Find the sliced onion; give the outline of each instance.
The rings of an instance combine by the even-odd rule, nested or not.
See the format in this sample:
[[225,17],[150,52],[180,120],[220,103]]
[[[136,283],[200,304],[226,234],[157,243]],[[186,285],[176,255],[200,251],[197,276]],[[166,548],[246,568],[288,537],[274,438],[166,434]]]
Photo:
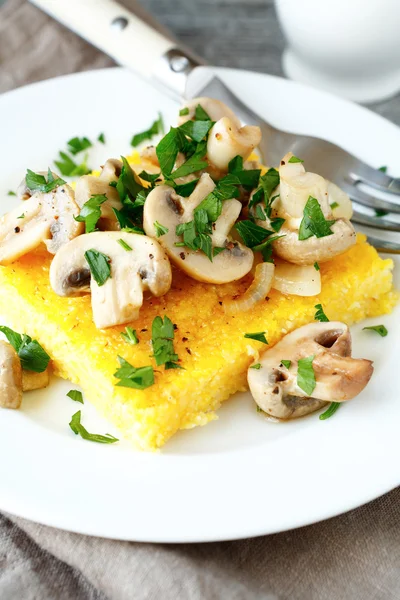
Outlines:
[[321,279],[320,272],[315,269],[313,265],[301,266],[283,262],[276,265],[274,278],[272,284],[273,288],[285,294],[289,294],[303,296],[313,296],[318,295],[321,291]]
[[335,218],[344,218],[350,220],[353,214],[353,209],[351,200],[347,193],[346,193],[338,186],[332,182],[328,181],[328,194],[329,204],[331,205],[335,203],[339,205],[333,208],[332,209],[332,213]]
[[261,301],[265,299],[266,295],[269,293],[274,276],[275,267],[273,263],[266,262],[256,265],[254,280],[243,295],[235,299],[223,299],[223,307],[226,314],[235,314],[246,311],[248,310]]

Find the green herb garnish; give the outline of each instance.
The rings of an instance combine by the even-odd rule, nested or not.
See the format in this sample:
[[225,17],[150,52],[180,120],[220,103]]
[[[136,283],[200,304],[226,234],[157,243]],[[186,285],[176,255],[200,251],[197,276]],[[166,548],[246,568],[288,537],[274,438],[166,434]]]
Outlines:
[[329,319],[324,312],[323,308],[321,304],[317,304],[314,308],[316,309],[316,313],[315,314],[314,319],[320,322],[329,322]]
[[290,368],[291,364],[291,360],[286,360],[282,359],[280,363],[288,369]]
[[185,108],[180,109],[179,114],[179,116],[185,116],[189,114],[189,108],[187,107],[183,107]]
[[124,250],[128,251],[132,251],[132,247],[128,244],[121,238],[117,240],[120,245]]
[[209,120],[201,120],[193,121],[189,120],[179,127],[179,128],[184,134],[192,139],[198,143],[202,141],[207,135],[214,124],[214,122]]
[[121,387],[125,387],[143,390],[153,385],[154,383],[154,371],[152,366],[147,366],[136,368],[123,358],[118,355],[118,360],[120,364],[120,368],[114,373],[114,377],[121,380],[116,385]]
[[135,330],[134,330],[130,327],[125,327],[125,332],[121,332],[121,337],[128,343],[132,345],[135,345],[139,343],[139,340]]
[[48,366],[50,359],[50,357],[38,342],[27,335],[18,333],[6,326],[0,326],[0,331],[4,334],[19,356],[21,363],[23,369],[40,373],[45,371]]
[[385,166],[381,166],[378,170],[384,173],[386,173],[387,172],[387,168],[389,167]]
[[74,156],[92,146],[92,144],[90,140],[86,137],[78,138],[80,137],[74,137],[67,142],[68,150]]
[[271,215],[273,201],[280,195],[271,196],[274,189],[279,185],[280,181],[279,171],[274,168],[270,168],[259,180],[259,186],[256,191],[255,191],[249,204],[249,208],[260,202],[264,202],[266,209],[266,213],[268,217]]
[[335,222],[335,220],[326,220],[324,216],[318,200],[310,196],[309,196],[303,212],[303,218],[300,224],[299,233],[299,240],[306,240],[313,236],[320,238],[327,236],[332,235],[331,227]]
[[63,176],[68,176],[72,177],[77,176],[82,176],[87,174],[91,172],[91,170],[87,165],[87,157],[86,155],[82,163],[78,164],[72,160],[70,156],[64,152],[60,151],[59,154],[61,160],[53,161]]
[[270,220],[270,224],[273,230],[278,233],[285,222],[285,219],[277,217],[277,218],[272,219]]
[[164,129],[163,121],[161,113],[159,113],[158,118],[153,123],[150,128],[140,133],[134,135],[131,140],[131,146],[136,147],[143,142],[147,140],[150,140],[156,135],[163,133]]
[[330,208],[333,210],[338,207],[339,207],[339,203],[338,202],[334,202],[330,204]]
[[267,218],[265,213],[261,205],[262,204],[257,204],[255,211],[255,215],[256,219],[263,221],[266,221]]
[[92,277],[94,278],[98,286],[103,286],[111,276],[110,262],[110,258],[102,253],[94,249],[88,249],[84,255],[90,269]]
[[45,193],[48,193],[52,191],[57,187],[66,183],[63,179],[59,178],[55,179],[49,167],[47,182],[45,176],[34,172],[27,168],[27,173],[25,179],[27,188],[32,191],[37,191]]
[[293,155],[289,160],[288,163],[303,163],[304,161],[297,157]]
[[316,382],[314,370],[312,364],[315,357],[313,354],[312,356],[298,360],[297,384],[309,397],[314,390],[316,386]]
[[320,414],[319,419],[321,420],[325,420],[329,418],[339,409],[340,405],[340,403],[336,402],[332,402],[328,408],[324,413]]
[[388,331],[386,327],[383,325],[375,325],[377,326],[372,326],[364,327],[363,330],[370,330],[374,331],[380,335],[381,337],[385,337],[388,335]]
[[389,212],[385,210],[381,209],[375,209],[375,215],[378,217],[383,217],[389,214]]
[[26,216],[25,215],[23,212],[21,215],[16,218],[18,219],[22,219]]
[[166,369],[177,368],[183,368],[177,364],[178,356],[174,351],[173,341],[174,339],[174,326],[171,320],[165,315],[163,320],[160,316],[154,318],[152,325],[152,344],[155,361],[158,366],[164,364]]
[[249,248],[253,248],[260,245],[268,236],[274,233],[256,224],[249,220],[244,220],[236,223],[234,227],[238,232],[243,240],[244,244]]
[[316,263],[315,261],[314,265],[313,265],[316,271],[320,271],[320,267],[317,261]]
[[106,142],[105,138],[105,134],[104,133],[100,133],[97,139],[100,143],[105,144]]
[[257,363],[255,364],[250,366],[250,368],[258,370],[261,369],[261,363]]
[[79,434],[83,439],[90,441],[99,443],[108,444],[114,443],[119,441],[118,439],[110,434],[101,435],[97,434],[93,434],[89,433],[81,423],[81,411],[79,411],[73,415],[69,424],[69,425],[73,432],[77,435]]
[[9,190],[7,194],[9,196],[15,196],[17,195],[16,192],[15,192],[11,190]]
[[259,185],[261,170],[259,169],[243,169],[243,158],[238,155],[231,160],[228,166],[229,173],[234,174],[239,180],[241,185],[245,188],[249,190],[253,189]]
[[71,389],[66,395],[74,401],[80,402],[80,403],[84,404],[82,392],[81,392],[77,390],[73,390]]
[[168,233],[169,229],[161,224],[157,221],[155,221],[153,225],[154,225],[156,236],[157,238]]
[[196,187],[198,182],[199,182],[199,179],[195,179],[192,181],[188,182],[184,184],[175,185],[175,192],[179,195],[183,197],[189,197]]
[[249,333],[244,334],[244,338],[252,339],[263,343],[266,344],[268,344],[268,342],[265,336],[266,331],[263,332]]
[[105,194],[99,195],[93,195],[82,207],[78,216],[73,218],[77,221],[85,223],[85,229],[86,233],[90,233],[95,231],[97,223],[101,216],[101,205],[106,202],[108,198]]
[[211,120],[209,115],[208,114],[202,107],[199,103],[196,107],[195,112],[195,119],[198,120],[203,120],[208,121],[206,120]]

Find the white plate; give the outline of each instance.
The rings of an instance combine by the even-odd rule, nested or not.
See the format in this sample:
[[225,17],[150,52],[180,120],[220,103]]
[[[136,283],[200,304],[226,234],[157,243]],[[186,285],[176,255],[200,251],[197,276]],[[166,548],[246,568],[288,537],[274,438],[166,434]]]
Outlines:
[[[114,446],[91,444],[76,437],[67,426],[72,414],[81,407],[64,396],[71,384],[55,380],[48,390],[26,394],[21,411],[0,411],[0,508],[38,522],[82,533],[129,540],[172,542],[224,540],[271,533],[304,525],[344,512],[381,495],[400,483],[400,438],[399,434],[400,406],[397,378],[400,332],[398,309],[392,316],[374,319],[374,323],[385,323],[390,333],[386,339],[360,329],[365,323],[354,328],[354,354],[375,360],[375,374],[367,390],[327,421],[319,421],[317,415],[288,424],[267,423],[257,412],[249,396],[243,394],[226,403],[219,413],[219,420],[201,428],[177,434],[159,454],[136,453],[125,442]],[[27,166],[35,171],[47,166],[73,135],[87,135],[91,140],[104,130],[109,146],[94,149],[92,164],[100,163],[109,156],[128,152],[130,135],[147,127],[161,108],[167,123],[175,121],[177,105],[122,68],[80,74],[33,85],[0,97],[0,150],[2,211],[8,208],[7,190],[15,188]],[[336,141],[373,165],[388,164],[392,172],[400,172],[400,131],[392,124],[362,108],[312,89],[278,78],[238,71],[218,70],[240,96],[274,124]],[[91,431],[118,433],[87,404],[82,407],[83,421]]]

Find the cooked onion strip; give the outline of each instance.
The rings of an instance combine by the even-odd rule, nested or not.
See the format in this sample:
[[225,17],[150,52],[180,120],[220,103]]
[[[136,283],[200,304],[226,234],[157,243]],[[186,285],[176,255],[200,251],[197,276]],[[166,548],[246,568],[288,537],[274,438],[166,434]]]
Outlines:
[[265,262],[256,266],[254,280],[243,295],[234,299],[223,299],[223,306],[225,314],[236,314],[240,312],[245,312],[264,299],[270,290],[274,276],[275,267],[273,263]]
[[288,263],[281,263],[276,265],[274,278],[272,284],[272,288],[277,290],[285,294],[289,294],[301,296],[313,296],[318,295],[321,291],[321,279],[320,272],[315,269],[312,265],[301,266]]

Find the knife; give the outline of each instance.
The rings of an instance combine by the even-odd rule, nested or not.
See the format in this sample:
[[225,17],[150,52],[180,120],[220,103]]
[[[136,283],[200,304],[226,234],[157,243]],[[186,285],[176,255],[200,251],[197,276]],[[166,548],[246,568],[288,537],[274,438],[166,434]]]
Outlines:
[[[199,96],[206,96],[218,99],[230,106],[244,124],[260,126],[262,133],[262,141],[259,148],[264,164],[275,164],[290,148],[294,136],[279,132],[279,144],[276,139],[278,131],[265,121],[239,99],[209,68],[205,68],[205,62],[167,36],[152,27],[132,12],[113,0],[29,0],[35,5],[115,60],[119,64],[129,68],[148,81],[161,88],[169,95],[180,102]],[[274,138],[274,144],[269,143],[270,138]]]

